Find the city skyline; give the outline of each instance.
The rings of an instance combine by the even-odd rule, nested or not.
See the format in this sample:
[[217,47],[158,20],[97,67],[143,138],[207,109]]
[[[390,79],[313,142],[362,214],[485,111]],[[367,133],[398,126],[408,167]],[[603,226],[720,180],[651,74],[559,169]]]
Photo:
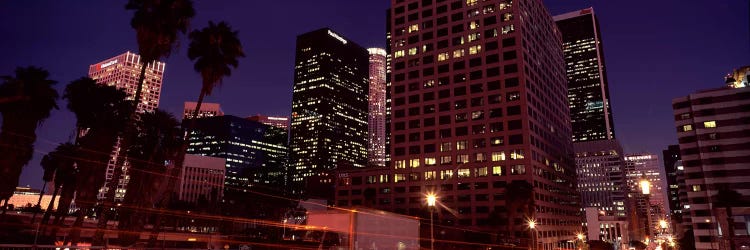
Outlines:
[[[742,59],[748,52],[746,34],[738,34],[747,30],[745,21],[741,10],[746,9],[741,1],[729,1],[721,4],[679,5],[677,11],[670,9],[674,2],[656,2],[649,9],[636,8],[638,4],[626,3],[593,4],[599,16],[607,46],[607,58],[615,121],[625,152],[646,152],[657,153],[664,147],[677,141],[673,132],[669,99],[697,90],[721,86],[722,78],[730,69],[746,64]],[[227,19],[238,27],[242,39],[250,43],[246,62],[209,101],[240,100],[225,103],[227,113],[240,115],[258,113],[284,115],[290,113],[293,36],[324,26],[329,26],[340,31],[364,46],[382,46],[385,42],[383,31],[387,1],[377,2],[336,4],[331,2],[313,6],[301,3],[291,10],[301,18],[316,19],[303,25],[290,21],[264,27],[243,16],[240,7],[230,11],[221,1],[206,7],[197,2],[197,7],[206,10],[193,21],[194,28],[205,22],[206,16],[215,16],[216,11],[227,12]],[[17,66],[35,64],[49,69],[61,87],[68,82],[85,74],[81,68],[113,54],[136,48],[132,34],[126,23],[129,19],[128,14],[121,11],[122,3],[68,3],[60,5],[37,3],[15,3],[1,3],[0,13],[14,20],[2,19],[3,23],[25,23],[23,25],[1,28],[4,33],[17,34],[18,41],[37,41],[16,44],[10,40],[2,42],[0,51],[8,57],[0,65],[0,74],[5,75]],[[182,49],[187,45],[183,41],[182,48],[165,61],[171,66],[166,71],[162,106],[174,114],[181,114],[183,102],[196,99],[194,92],[200,80],[190,67]],[[41,186],[41,170],[38,166],[38,159],[53,148],[55,144],[71,138],[74,120],[72,114],[60,109],[39,131],[38,153],[26,168],[20,185]],[[90,41],[63,37],[81,37],[79,31],[71,30],[72,34],[43,31],[63,25],[75,26],[81,23],[96,25],[90,30],[101,30],[98,25],[117,27],[110,31],[102,31]],[[589,7],[590,3],[583,0],[564,4],[551,2],[545,2],[552,15]],[[660,12],[702,15],[708,12],[712,21],[707,23],[673,18],[675,14],[659,16]],[[280,40],[266,39],[283,45],[279,55],[261,50],[275,51],[264,38],[263,34],[281,36]],[[21,15],[6,12],[22,13],[32,10],[47,14],[28,21]],[[721,37],[720,34],[737,34],[740,39],[692,39],[698,37]],[[640,11],[644,19],[632,20],[628,11]],[[51,62],[43,55],[66,59],[65,63]],[[79,16],[70,20],[57,20],[69,14]],[[261,3],[239,3],[247,9]],[[96,20],[116,21],[120,24],[93,22]],[[272,9],[282,8],[273,3],[265,3]],[[301,13],[308,9],[319,10],[313,14]],[[42,44],[38,41],[59,41],[53,44]],[[272,100],[269,105],[262,106],[257,103]],[[237,98],[249,94],[254,98]],[[677,58],[673,61],[662,59],[666,57]],[[46,33],[53,37],[37,37]],[[264,110],[248,108],[264,106]],[[91,7],[102,11],[90,12]],[[653,24],[659,20],[666,24]],[[340,11],[342,15],[331,15]],[[661,43],[652,44],[656,39]]]

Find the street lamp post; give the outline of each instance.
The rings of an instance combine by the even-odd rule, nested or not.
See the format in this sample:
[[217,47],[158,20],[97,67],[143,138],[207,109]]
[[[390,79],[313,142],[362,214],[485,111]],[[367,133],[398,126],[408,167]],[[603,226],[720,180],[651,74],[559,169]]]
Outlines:
[[434,250],[434,229],[433,210],[436,205],[436,200],[437,198],[435,194],[428,194],[427,197],[427,204],[429,208],[430,214],[430,250]]
[[532,236],[532,242],[531,249],[534,250],[536,249],[537,242],[536,239],[536,224],[535,220],[531,219],[528,222],[529,229],[531,230]]

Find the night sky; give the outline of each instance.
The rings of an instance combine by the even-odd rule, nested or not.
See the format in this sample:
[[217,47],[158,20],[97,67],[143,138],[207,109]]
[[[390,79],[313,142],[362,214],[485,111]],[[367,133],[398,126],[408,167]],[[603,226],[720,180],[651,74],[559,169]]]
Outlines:
[[[671,99],[704,89],[722,86],[724,75],[734,68],[750,64],[750,7],[747,0],[646,0],[623,1],[601,0],[546,0],[547,7],[553,15],[593,6],[600,21],[614,114],[616,136],[622,143],[626,153],[647,152],[658,154],[668,145],[677,143],[672,117]],[[212,0],[195,2],[196,15],[190,29],[203,28],[209,20],[229,22],[239,33],[247,57],[241,60],[239,67],[206,101],[220,103],[226,114],[246,116],[255,114],[288,115],[291,109],[295,39],[296,35],[323,27],[329,27],[364,47],[385,47],[385,12],[389,5],[389,0],[352,0],[232,1]],[[135,34],[129,25],[132,12],[124,10],[125,0],[94,1],[90,0],[59,1],[55,0],[25,1],[0,1],[0,75],[10,75],[17,66],[36,65],[49,70],[61,94],[66,84],[87,74],[88,66],[129,50],[137,53]],[[180,47],[168,58],[160,106],[180,118],[184,101],[197,99],[200,79],[186,55],[187,39],[183,37]],[[59,107],[37,132],[36,154],[23,173],[19,185],[41,186],[41,168],[38,161],[59,143],[73,138],[75,118],[65,107],[66,101],[60,100]]]

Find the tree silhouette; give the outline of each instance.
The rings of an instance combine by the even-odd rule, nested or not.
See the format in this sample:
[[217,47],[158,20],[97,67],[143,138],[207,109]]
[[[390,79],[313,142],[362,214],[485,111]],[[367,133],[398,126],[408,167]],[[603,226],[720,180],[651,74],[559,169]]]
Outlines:
[[32,159],[36,134],[36,129],[50,116],[52,109],[58,109],[57,103],[58,93],[53,87],[57,82],[49,78],[49,73],[41,68],[30,66],[24,68],[20,67],[16,69],[14,76],[2,76],[3,82],[0,86],[0,98],[6,98],[16,96],[22,96],[27,97],[10,102],[0,103],[0,113],[3,117],[0,135],[0,170],[0,201],[4,201],[2,212],[3,216],[6,211],[8,201],[15,191],[22,169]]

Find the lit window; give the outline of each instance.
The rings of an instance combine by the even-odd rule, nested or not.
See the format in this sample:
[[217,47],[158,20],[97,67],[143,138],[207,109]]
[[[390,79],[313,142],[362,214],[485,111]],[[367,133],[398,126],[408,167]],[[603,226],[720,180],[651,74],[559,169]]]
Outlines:
[[501,166],[493,166],[492,169],[492,175],[495,176],[501,176],[503,172],[503,167]]
[[439,53],[438,56],[438,61],[443,61],[449,59],[449,55],[448,52],[443,52],[445,53]]
[[402,169],[406,168],[406,165],[405,160],[397,160],[399,161],[395,161],[395,169]]
[[394,180],[396,183],[401,182],[405,182],[406,180],[406,175],[404,174],[395,174],[394,176]]
[[477,4],[478,2],[478,0],[466,0],[466,5],[468,6],[472,6]]
[[691,114],[689,113],[682,113],[684,114],[680,114],[680,118],[681,120],[686,119],[687,119],[691,118]]
[[427,157],[429,158],[425,158],[425,165],[430,166],[436,165],[436,158],[432,157]]
[[523,165],[514,165],[512,166],[511,167],[511,175],[521,175],[525,174],[525,166]]
[[458,170],[457,174],[458,178],[465,178],[470,177],[470,170],[468,169],[458,169]]
[[451,151],[452,149],[451,142],[445,142],[441,144],[440,149],[441,152]]
[[477,45],[469,47],[469,52],[471,55],[476,54],[480,52],[481,52],[481,45]]
[[441,164],[450,164],[452,161],[451,156],[441,156]]
[[416,55],[418,51],[419,50],[415,47],[416,48],[411,48],[408,50],[408,54],[411,55]]
[[704,127],[707,128],[715,128],[716,126],[716,121],[705,121],[707,122],[703,122]]
[[427,80],[426,82],[425,80],[423,87],[426,88],[430,88],[434,86],[435,84],[435,80]]
[[682,127],[682,131],[684,132],[688,131],[692,131],[693,129],[691,124],[686,124],[688,125],[683,125]]
[[442,180],[451,179],[453,176],[453,170],[449,170],[451,169],[447,170],[444,170],[440,171],[440,179]]
[[692,190],[693,192],[697,192],[701,191],[701,186],[699,185],[692,185]]
[[518,159],[524,159],[524,154],[523,150],[519,150],[521,149],[517,150],[513,150],[510,154],[510,158],[515,160]]
[[492,152],[491,158],[492,156],[492,161],[502,161],[506,159],[506,157],[504,151],[499,151],[501,152]]
[[467,141],[459,141],[457,142],[456,143],[456,149],[459,150],[465,150],[467,147]]
[[454,51],[453,52],[453,58],[459,58],[465,55],[465,50],[463,49],[459,49]]
[[471,23],[470,21],[469,28],[471,30],[473,30],[479,28],[479,26],[480,26],[478,21],[472,21]]
[[480,167],[475,169],[475,176],[478,177],[484,177],[488,176],[488,171],[487,167]]
[[418,168],[420,165],[420,160],[418,159],[411,159],[409,163],[409,166],[412,168]]
[[463,155],[457,155],[457,163],[461,164],[466,163],[470,162],[469,161],[469,155],[465,154],[461,154]]
[[394,54],[394,57],[397,58],[403,57],[405,54],[404,50],[398,50],[400,51],[396,51]]
[[513,33],[515,30],[513,25],[511,25],[513,24],[502,27],[502,31],[501,32],[502,34],[506,34]]
[[477,153],[475,156],[475,161],[478,162],[483,162],[487,160],[486,157],[487,156],[483,153]]
[[479,33],[473,33],[475,34],[471,34],[467,36],[469,42],[472,42],[478,40],[481,36],[481,34]]
[[408,32],[410,33],[415,32],[419,30],[419,25],[417,24],[413,24],[408,27]]
[[436,172],[434,171],[428,171],[424,173],[424,179],[427,180],[435,180],[436,178]]

